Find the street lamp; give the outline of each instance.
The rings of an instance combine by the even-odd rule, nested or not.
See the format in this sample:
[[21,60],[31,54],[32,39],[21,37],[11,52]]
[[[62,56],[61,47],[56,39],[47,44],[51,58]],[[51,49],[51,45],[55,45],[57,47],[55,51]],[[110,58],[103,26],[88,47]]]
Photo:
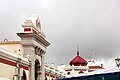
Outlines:
[[116,58],[115,61],[118,68],[120,67],[120,58]]

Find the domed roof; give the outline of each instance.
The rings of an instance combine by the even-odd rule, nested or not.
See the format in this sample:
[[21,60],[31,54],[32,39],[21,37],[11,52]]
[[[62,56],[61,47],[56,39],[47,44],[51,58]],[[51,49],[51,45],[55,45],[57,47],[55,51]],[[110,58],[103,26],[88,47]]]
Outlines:
[[71,60],[69,64],[72,66],[72,65],[77,66],[81,66],[79,65],[83,66],[86,66],[88,64],[86,60],[79,56],[79,51],[77,51],[77,56],[75,58]]

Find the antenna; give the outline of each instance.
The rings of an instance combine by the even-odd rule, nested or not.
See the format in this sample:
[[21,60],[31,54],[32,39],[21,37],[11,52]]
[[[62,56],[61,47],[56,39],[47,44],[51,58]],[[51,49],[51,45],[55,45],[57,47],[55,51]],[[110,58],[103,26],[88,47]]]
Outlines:
[[94,50],[92,46],[91,49],[91,53],[90,51],[91,55],[91,59],[93,60],[93,58]]

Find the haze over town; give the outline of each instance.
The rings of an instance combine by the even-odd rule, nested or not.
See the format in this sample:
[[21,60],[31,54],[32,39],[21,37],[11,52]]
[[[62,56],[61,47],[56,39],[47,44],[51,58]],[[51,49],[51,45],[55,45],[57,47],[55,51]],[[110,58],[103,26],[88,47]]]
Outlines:
[[46,39],[50,41],[51,45],[49,46],[47,50],[45,62],[51,64],[51,63],[55,63],[57,65],[64,64],[68,64],[70,60],[74,58],[76,56],[77,46],[78,44],[80,48],[80,56],[84,57],[86,59],[90,59],[91,57],[91,46],[94,50],[94,53],[93,58],[98,60],[105,61],[109,64],[110,66],[112,62],[114,66],[114,59],[120,56],[120,26],[120,4],[119,6],[120,2],[119,0],[18,0],[20,1],[14,0],[1,0],[0,3],[0,26],[1,24],[0,31],[0,40],[4,40],[5,37],[9,40],[17,40],[21,39],[16,35],[17,32],[21,32],[22,30],[21,24],[29,17],[33,14],[39,14],[43,32],[47,35]]

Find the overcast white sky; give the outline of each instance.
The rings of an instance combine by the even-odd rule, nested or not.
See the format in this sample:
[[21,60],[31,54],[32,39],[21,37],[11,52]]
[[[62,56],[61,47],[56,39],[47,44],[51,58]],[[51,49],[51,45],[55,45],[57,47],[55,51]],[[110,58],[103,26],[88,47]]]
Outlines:
[[9,40],[18,40],[21,38],[17,37],[16,32],[18,32],[22,31],[22,29],[21,24],[29,17],[33,14],[39,14],[40,16],[41,21],[42,29],[47,36],[47,39],[51,44],[48,48],[46,55],[46,57],[45,62],[51,64],[49,63],[54,63],[58,65],[63,64],[68,64],[70,60],[74,58],[76,55],[77,43],[80,47],[80,56],[85,57],[83,58],[87,59],[91,58],[90,49],[92,46],[94,49],[94,58],[96,59],[105,61],[111,63],[111,61],[114,65],[114,59],[118,57],[120,57],[120,0],[0,0],[0,40],[4,40],[2,39],[6,38]]

